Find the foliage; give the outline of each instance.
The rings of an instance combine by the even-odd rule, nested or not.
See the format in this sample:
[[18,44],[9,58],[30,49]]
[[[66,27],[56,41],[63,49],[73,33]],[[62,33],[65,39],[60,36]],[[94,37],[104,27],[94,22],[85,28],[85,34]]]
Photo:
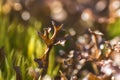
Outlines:
[[[29,77],[25,78],[27,77],[25,76],[28,72],[28,68],[31,67],[35,68],[36,64],[32,62],[35,62],[33,61],[35,57],[39,57],[44,51],[44,47],[45,47],[41,40],[39,38],[37,34],[37,30],[40,30],[41,24],[40,22],[36,21],[35,22],[30,24],[28,27],[24,25],[23,25],[17,21],[15,18],[10,24],[10,20],[8,16],[6,17],[1,16],[0,19],[1,20],[0,23],[1,24],[0,29],[0,44],[1,50],[5,51],[3,52],[5,53],[1,52],[2,55],[4,55],[5,59],[1,64],[0,67],[1,65],[1,74],[2,80],[10,80],[15,79],[15,73],[13,69],[14,66],[20,66],[22,76],[23,80],[27,79],[28,78],[29,80]],[[36,25],[40,25],[38,26],[36,28]],[[6,77],[4,76],[9,75]],[[40,49],[42,50],[39,50]],[[13,73],[10,73],[11,72]]]
[[111,38],[116,37],[114,36],[119,36],[120,32],[119,33],[120,29],[120,19],[118,17],[118,20],[117,18],[115,22],[108,25],[108,33]]

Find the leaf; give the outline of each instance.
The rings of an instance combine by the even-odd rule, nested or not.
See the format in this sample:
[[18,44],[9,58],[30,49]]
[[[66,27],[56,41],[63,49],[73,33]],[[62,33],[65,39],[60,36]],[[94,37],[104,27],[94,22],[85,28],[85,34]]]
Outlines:
[[52,48],[49,54],[49,59],[47,72],[49,76],[50,74],[52,77],[52,72],[54,68],[55,64],[55,52],[54,48]]
[[60,66],[60,64],[58,64],[54,69],[52,75],[55,76],[56,76],[59,70]]

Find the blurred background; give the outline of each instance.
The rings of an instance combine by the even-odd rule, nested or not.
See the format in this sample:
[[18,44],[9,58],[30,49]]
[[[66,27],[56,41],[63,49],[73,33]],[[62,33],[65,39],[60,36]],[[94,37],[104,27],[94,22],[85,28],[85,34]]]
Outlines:
[[[53,21],[58,25],[63,24],[63,27],[66,33],[67,33],[74,37],[75,36],[77,37],[83,33],[89,28],[100,30],[104,35],[104,39],[105,37],[108,41],[109,40],[117,36],[119,39],[120,33],[120,0],[0,0],[0,80],[15,80],[15,72],[13,69],[13,65],[20,66],[23,80],[32,80],[31,76],[30,76],[36,69],[37,64],[34,63],[34,58],[42,56],[42,53],[44,53],[46,45],[44,43],[37,35],[37,31],[39,31],[43,32],[43,28],[47,27],[51,27],[51,21]],[[27,74],[29,77],[26,78]],[[32,73],[30,72],[28,71],[32,71]]]

